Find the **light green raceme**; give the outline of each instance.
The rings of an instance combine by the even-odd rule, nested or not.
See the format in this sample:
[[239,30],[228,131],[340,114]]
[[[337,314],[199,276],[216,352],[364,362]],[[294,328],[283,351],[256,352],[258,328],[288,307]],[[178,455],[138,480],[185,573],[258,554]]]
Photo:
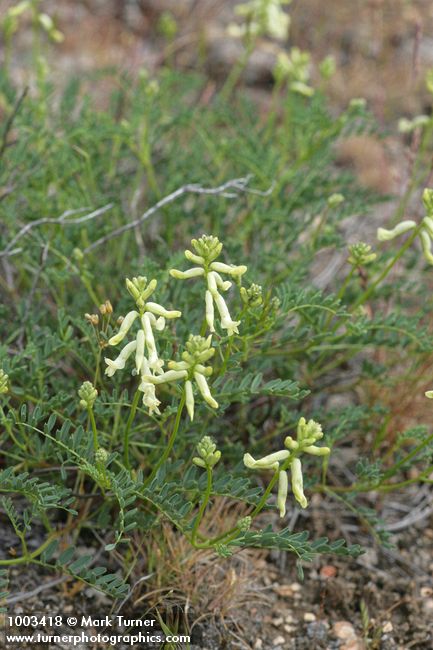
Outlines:
[[170,269],[169,274],[176,279],[188,279],[203,276],[206,282],[205,301],[205,310],[206,322],[211,333],[215,332],[215,306],[219,314],[221,327],[227,331],[229,337],[239,332],[238,327],[241,321],[234,321],[231,317],[227,304],[220,292],[225,292],[232,286],[231,282],[222,278],[220,274],[226,274],[238,280],[248,270],[245,265],[235,266],[215,261],[222,251],[223,245],[217,237],[204,235],[200,238],[191,240],[191,245],[195,252],[185,250],[185,258],[199,266],[183,271],[176,269]]

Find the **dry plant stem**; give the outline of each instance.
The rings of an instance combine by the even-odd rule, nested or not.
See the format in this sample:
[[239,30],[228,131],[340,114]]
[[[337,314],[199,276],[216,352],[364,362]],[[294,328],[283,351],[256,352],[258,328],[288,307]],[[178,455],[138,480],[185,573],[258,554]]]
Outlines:
[[104,214],[112,208],[114,204],[110,203],[100,208],[95,210],[88,214],[73,220],[67,220],[67,217],[74,215],[85,210],[87,208],[83,208],[65,211],[59,218],[42,218],[28,223],[11,239],[6,248],[0,251],[0,257],[18,253],[22,249],[12,249],[18,240],[26,234],[32,229],[38,226],[49,224],[68,226],[75,226],[96,218]]
[[173,429],[168,442],[164,451],[161,457],[154,467],[149,477],[145,482],[144,486],[147,487],[152,481],[156,475],[159,469],[165,462],[168,458],[171,452],[179,429],[181,418],[182,413],[186,402],[186,394],[184,389],[182,395],[182,396],[179,404]]
[[138,218],[112,231],[94,242],[84,249],[82,253],[87,253],[99,246],[120,235],[138,226],[165,206],[175,201],[185,194],[218,195],[228,198],[235,198],[244,193],[254,194],[263,197],[267,196],[272,192],[274,185],[265,191],[251,189],[247,187],[252,177],[251,173],[248,176],[228,181],[217,187],[211,188],[207,188],[194,184],[188,184],[179,188],[156,203]]
[[130,469],[129,450],[129,439],[131,427],[135,416],[140,396],[140,391],[137,389],[134,396],[126,426],[124,434],[124,443],[123,441],[124,449],[124,460],[125,466],[128,470]]

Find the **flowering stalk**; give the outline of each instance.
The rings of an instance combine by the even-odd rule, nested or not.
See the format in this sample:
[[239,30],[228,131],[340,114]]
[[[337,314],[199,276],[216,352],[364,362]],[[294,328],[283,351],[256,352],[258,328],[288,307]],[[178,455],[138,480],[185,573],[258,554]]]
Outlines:
[[82,385],[78,391],[78,396],[81,398],[79,403],[81,407],[87,409],[89,419],[91,423],[93,435],[93,444],[94,452],[96,453],[99,447],[98,440],[98,436],[95,418],[94,419],[93,407],[95,402],[98,395],[98,391],[94,387],[92,383],[86,380]]
[[208,405],[215,409],[218,408],[218,404],[211,394],[207,381],[207,377],[211,375],[213,371],[211,367],[203,365],[212,358],[216,349],[211,347],[211,336],[206,338],[190,335],[186,345],[186,349],[182,354],[182,361],[170,361],[167,363],[169,370],[159,375],[143,375],[143,381],[156,385],[167,383],[171,383],[183,380],[185,381],[184,391],[185,401],[189,416],[192,422],[194,415],[194,408],[195,404],[193,388],[193,383],[196,385],[201,395]]
[[182,414],[185,404],[186,396],[184,391],[181,398],[178,408],[175,421],[172,432],[169,439],[164,451],[159,460],[154,466],[150,475],[146,480],[144,484],[146,487],[150,484],[155,477],[160,467],[165,463],[169,456],[171,452],[174,445],[179,428]]
[[190,261],[198,265],[184,272],[173,268],[169,271],[171,276],[177,279],[188,279],[196,277],[204,277],[206,282],[205,303],[206,322],[210,332],[215,332],[215,307],[219,314],[221,327],[227,331],[228,337],[238,332],[239,321],[233,321],[226,303],[220,291],[227,291],[233,284],[229,281],[224,281],[220,274],[227,274],[236,279],[240,279],[247,270],[245,265],[237,266],[229,265],[216,261],[222,250],[223,246],[217,237],[204,235],[199,239],[190,241],[195,252],[185,250],[185,257]]
[[191,542],[194,546],[199,527],[210,498],[212,487],[212,475],[214,466],[217,464],[221,457],[221,452],[216,449],[216,445],[209,436],[204,436],[197,446],[198,456],[193,458],[193,463],[199,467],[206,469],[207,475],[207,483],[205,493],[193,526],[191,534]]
[[[252,469],[270,469],[274,471],[274,475],[265,494],[267,498],[274,484],[278,481],[277,505],[280,513],[280,517],[284,517],[286,512],[286,502],[288,491],[288,478],[286,470],[290,467],[291,475],[291,485],[293,494],[302,508],[306,508],[308,503],[303,490],[303,483],[302,466],[299,457],[302,453],[318,456],[327,456],[331,450],[327,447],[319,447],[314,444],[323,437],[321,425],[313,420],[306,421],[302,416],[298,423],[296,440],[288,435],[283,443],[286,449],[278,451],[256,460],[248,452],[244,456],[243,461],[246,467]],[[262,500],[259,505],[261,509],[266,501]]]
[[154,334],[154,330],[160,331],[164,329],[166,319],[173,319],[181,316],[181,312],[176,310],[168,310],[158,303],[147,301],[157,286],[155,278],[148,283],[145,277],[140,276],[132,279],[126,279],[127,290],[136,302],[137,310],[131,310],[122,320],[119,331],[108,340],[109,345],[115,346],[122,342],[135,322],[139,321],[140,327],[134,340],[125,345],[116,359],[104,358],[107,365],[105,374],[111,377],[119,370],[124,369],[129,358],[134,354],[135,367],[131,373],[140,376],[140,383],[138,389],[143,395],[143,404],[149,408],[149,413],[155,412],[159,413],[158,407],[160,403],[156,398],[153,383],[143,380],[144,376],[162,373],[164,362],[158,355]]

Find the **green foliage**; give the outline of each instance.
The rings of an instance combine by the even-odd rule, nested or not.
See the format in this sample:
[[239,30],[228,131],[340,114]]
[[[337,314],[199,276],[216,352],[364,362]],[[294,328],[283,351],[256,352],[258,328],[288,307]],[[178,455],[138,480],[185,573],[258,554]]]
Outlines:
[[[418,368],[433,351],[427,317],[432,304],[420,282],[404,271],[391,283],[386,280],[400,257],[421,276],[425,271],[414,252],[371,249],[366,244],[350,246],[351,259],[326,284],[317,280],[322,252],[348,251],[341,222],[348,218],[366,220],[373,204],[383,198],[358,188],[351,174],[335,163],[336,146],[349,135],[375,132],[377,127],[360,101],[335,116],[319,91],[308,97],[280,84],[281,117],[272,110],[257,122],[256,109],[241,93],[229,99],[219,96],[205,106],[199,104],[204,78],[162,69],[157,80],[116,78],[116,88],[105,111],[96,108],[81,79],[70,79],[60,97],[45,80],[32,95],[21,96],[6,74],[0,75],[0,98],[11,118],[0,137],[0,198],[2,209],[0,260],[6,272],[0,286],[0,367],[3,371],[0,400],[2,512],[23,547],[18,563],[37,562],[56,571],[62,571],[119,599],[127,592],[135,542],[166,521],[197,548],[213,549],[221,557],[243,547],[286,550],[305,563],[326,552],[354,557],[361,551],[339,539],[310,541],[306,531],[294,532],[275,523],[262,529],[260,516],[285,515],[289,471],[298,503],[306,505],[301,478],[304,471],[306,491],[337,497],[386,543],[378,515],[357,503],[359,493],[411,484],[407,472],[414,463],[422,462],[421,481],[431,473],[432,436],[422,427],[398,432],[384,464],[381,455],[391,414],[378,398],[362,401],[365,385],[385,385],[392,369],[394,382],[407,382],[406,368],[392,368],[394,351],[406,353]],[[238,525],[209,537],[200,532],[203,522],[218,499],[237,504],[243,514]],[[321,422],[329,449],[315,447],[323,431],[314,423],[316,437],[303,443],[308,457],[300,468],[298,440],[284,446],[301,416]],[[104,558],[93,568],[92,555],[78,555],[79,544],[100,545]],[[193,455],[203,437],[212,436],[212,463]],[[332,461],[354,445],[357,451],[344,475]],[[36,525],[46,537],[39,549],[29,551],[27,539]],[[251,452],[248,468],[258,469],[255,479],[241,463],[245,451]],[[117,320],[138,309],[130,328]],[[335,393],[346,400],[341,408],[329,407]],[[0,569],[0,600],[4,598],[6,574]],[[413,305],[422,294],[425,307],[415,315]],[[172,270],[192,267],[199,271],[191,276]],[[0,568],[14,563],[13,558],[0,558]],[[133,345],[126,356],[115,347]],[[271,494],[278,481],[277,508]]]

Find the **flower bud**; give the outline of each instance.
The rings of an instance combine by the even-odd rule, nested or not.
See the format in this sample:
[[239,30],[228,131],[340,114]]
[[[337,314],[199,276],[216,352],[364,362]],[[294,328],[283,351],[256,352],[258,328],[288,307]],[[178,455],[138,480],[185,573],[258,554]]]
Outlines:
[[85,313],[85,319],[90,323],[95,326],[97,326],[99,322],[99,317],[97,314],[93,314]]
[[79,403],[82,408],[92,409],[98,394],[98,392],[90,381],[85,381],[82,385],[78,391],[78,396],[81,398]]
[[313,445],[309,445],[311,446],[303,447],[302,451],[312,455],[319,456],[324,456],[329,454],[330,452],[330,448],[328,447],[318,447]]
[[429,188],[425,188],[423,192],[422,198],[425,209],[428,217],[433,217],[433,189]]
[[340,193],[335,193],[331,195],[327,198],[327,203],[330,208],[335,208],[345,201],[345,197]]
[[106,465],[109,457],[109,454],[107,450],[102,447],[100,447],[96,450],[95,455],[95,461],[97,464],[101,464]]
[[181,312],[177,310],[173,310],[169,311],[157,303],[151,302],[147,302],[145,306],[147,310],[148,310],[152,313],[158,315],[156,316],[161,316],[167,319],[179,318],[181,316]]
[[235,266],[217,262],[213,262],[209,267],[213,270],[222,273],[226,273],[233,276],[239,277],[243,275],[247,271],[247,267],[245,265]]
[[175,269],[169,269],[169,273],[173,278],[178,279],[188,279],[204,275],[205,272],[203,268],[195,267],[186,271],[182,271]]
[[270,469],[277,470],[279,466],[279,462],[286,460],[290,456],[290,452],[286,450],[282,450],[268,455],[256,461],[249,453],[244,454],[243,461],[246,467],[250,469]]
[[239,528],[240,532],[247,532],[250,528],[252,523],[252,519],[251,516],[246,516],[240,519],[239,519],[237,523],[237,527]]
[[383,228],[378,228],[377,233],[377,237],[379,241],[386,241],[391,240],[415,228],[417,224],[412,220],[405,220],[401,222],[392,230],[388,230]]
[[277,499],[277,505],[280,513],[280,517],[283,518],[286,513],[286,503],[288,492],[288,476],[286,471],[283,470],[279,472],[278,492]]
[[185,383],[186,405],[189,416],[191,421],[193,421],[194,415],[194,398],[192,384],[190,380],[187,380]]
[[211,396],[210,390],[205,377],[201,374],[197,372],[194,372],[194,378],[196,382],[200,392],[205,401],[213,408],[218,408],[218,404],[215,399]]
[[372,262],[376,259],[377,255],[371,251],[371,246],[363,242],[360,242],[349,246],[350,255],[347,261],[353,266],[365,266]]
[[4,371],[3,369],[0,369],[0,394],[6,394],[8,391],[8,381],[9,377],[8,376]]
[[432,243],[429,235],[425,230],[421,230],[419,234],[422,246],[423,253],[425,258],[428,263],[433,264],[433,255],[431,251],[431,247]]
[[118,333],[109,339],[108,343],[112,346],[116,345],[122,341],[128,332],[138,315],[137,311],[133,310],[128,313],[124,318],[122,322]]
[[303,479],[301,461],[296,457],[291,464],[291,480],[292,490],[295,497],[298,502],[302,508],[307,508],[308,502],[303,491]]

